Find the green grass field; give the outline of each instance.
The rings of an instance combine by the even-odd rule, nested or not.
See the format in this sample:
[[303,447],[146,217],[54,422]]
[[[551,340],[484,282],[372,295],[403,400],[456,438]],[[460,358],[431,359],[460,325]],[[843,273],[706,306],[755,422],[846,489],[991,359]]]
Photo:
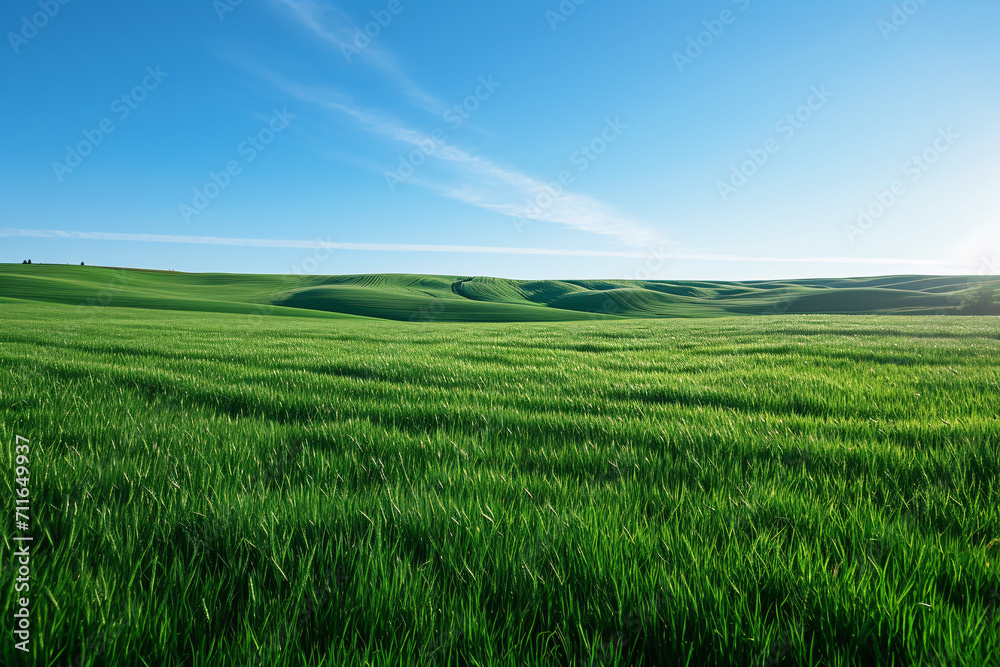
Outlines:
[[[255,276],[236,286],[210,277],[136,272],[131,285],[112,289],[99,268],[17,266],[0,277],[0,428],[5,516],[14,517],[15,435],[30,439],[32,641],[34,665],[997,665],[1000,657],[1000,334],[996,319],[818,315],[511,323],[430,323],[412,317],[414,304],[386,297],[377,307],[418,321],[391,322],[274,303],[295,298],[360,303],[364,278],[271,280]],[[544,312],[570,287],[493,285],[491,302]],[[446,280],[430,278],[416,288],[474,303],[486,281],[462,281],[457,295]],[[10,530],[4,532],[2,613],[10,624],[14,602]],[[0,650],[0,665],[21,659],[7,639]]]
[[[352,315],[406,321],[515,322],[677,317],[696,318],[762,314],[897,314],[924,315],[961,314],[963,300],[982,286],[1000,291],[1000,278],[979,276],[892,276],[872,278],[735,282],[688,281],[566,280],[525,281],[483,277],[435,276],[400,274],[337,276],[308,276],[201,274],[59,265],[0,264],[0,296],[66,304],[152,308],[177,310],[323,317]],[[978,314],[1000,314],[1000,305]]]

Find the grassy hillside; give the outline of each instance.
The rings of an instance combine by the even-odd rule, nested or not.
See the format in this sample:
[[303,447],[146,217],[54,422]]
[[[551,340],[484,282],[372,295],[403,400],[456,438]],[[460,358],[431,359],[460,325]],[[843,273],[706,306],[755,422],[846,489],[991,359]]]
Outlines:
[[451,288],[461,277],[427,276],[395,274],[366,276],[301,276],[222,274],[191,274],[132,269],[51,265],[0,264],[0,297],[4,297],[78,305],[94,305],[255,314],[270,314],[329,317],[363,316],[412,321],[555,321],[594,319],[595,315],[563,310],[532,303],[484,303],[459,296]]
[[309,281],[300,277],[223,274],[190,274],[144,270],[56,265],[42,265],[0,264],[0,297],[83,306],[127,307],[191,311],[286,315],[314,317],[341,317],[330,312],[306,311],[299,309],[275,307],[272,303],[279,292],[309,285]]
[[399,275],[326,276],[319,278],[317,286],[292,289],[276,298],[275,303],[285,306],[325,311],[347,313],[395,320],[493,322],[516,321],[562,321],[594,318],[582,313],[563,310],[523,300],[473,300],[465,297],[455,288],[463,279],[455,277]]
[[1000,291],[1000,279],[980,277],[900,276],[845,279],[735,282],[685,281],[564,280],[527,281],[478,277],[393,274],[337,276],[298,276],[184,273],[56,265],[0,264],[0,297],[80,305],[91,304],[162,309],[311,316],[361,316],[408,321],[561,321],[611,318],[712,317],[732,315],[802,313],[847,314],[957,314],[964,298],[982,284]]
[[[355,318],[325,321],[224,314],[75,307],[8,300],[0,308],[0,437],[3,466],[0,511],[13,518],[15,435],[28,438],[34,555],[31,566],[33,664],[38,665],[573,665],[996,665],[1000,656],[1000,333],[987,318],[791,316],[516,324],[410,324]],[[6,567],[0,607],[9,621],[14,590]],[[10,638],[0,646],[0,664],[14,664]],[[441,291],[448,280],[422,279],[428,292]],[[360,277],[330,284],[360,289]]]

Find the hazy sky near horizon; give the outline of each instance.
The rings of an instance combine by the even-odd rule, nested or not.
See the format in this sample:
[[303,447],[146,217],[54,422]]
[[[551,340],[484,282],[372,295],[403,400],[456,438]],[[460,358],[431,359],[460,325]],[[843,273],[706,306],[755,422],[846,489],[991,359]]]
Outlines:
[[847,0],[836,3],[748,0],[613,3],[597,0],[481,2],[394,0],[207,0],[164,3],[147,0],[13,0],[0,7],[1,49],[0,260],[91,264],[199,271],[325,274],[403,272],[536,278],[751,279],[917,273],[1000,273],[1000,188],[996,183],[1000,142],[1000,5],[993,0]]

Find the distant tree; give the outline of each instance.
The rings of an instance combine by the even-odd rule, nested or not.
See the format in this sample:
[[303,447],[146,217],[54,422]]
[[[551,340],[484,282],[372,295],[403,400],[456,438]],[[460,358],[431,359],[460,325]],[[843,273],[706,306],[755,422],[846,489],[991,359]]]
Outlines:
[[82,263],[81,261],[80,266],[84,266],[85,265],[83,261]]
[[26,264],[28,263],[27,260],[23,260],[22,263],[22,264]]
[[973,315],[993,315],[1000,314],[1000,304],[997,303],[994,288],[988,285],[984,284],[965,297],[961,309],[963,313]]
[[29,258],[27,261],[27,264],[31,264],[32,262]]

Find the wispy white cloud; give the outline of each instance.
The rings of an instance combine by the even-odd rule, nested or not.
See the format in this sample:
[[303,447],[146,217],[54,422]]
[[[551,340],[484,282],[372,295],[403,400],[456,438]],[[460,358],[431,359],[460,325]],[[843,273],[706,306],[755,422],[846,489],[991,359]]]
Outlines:
[[[508,216],[539,222],[561,225],[571,229],[606,236],[626,245],[638,247],[665,242],[660,234],[648,226],[630,219],[610,206],[589,196],[563,191],[556,198],[547,184],[446,142],[435,142],[429,135],[412,129],[381,112],[360,107],[349,97],[337,91],[302,86],[288,81],[270,71],[257,71],[260,76],[300,99],[347,116],[373,135],[419,150],[453,168],[456,174],[445,183],[413,178],[407,182],[432,190],[447,198]],[[421,108],[438,113],[446,106],[406,76],[393,54],[373,41],[362,49],[358,49],[356,23],[335,5],[315,0],[273,0],[304,28],[340,52],[361,59],[391,80],[409,100]],[[540,201],[546,202],[545,206],[530,205]]]
[[[592,197],[563,190],[555,197],[548,184],[482,157],[474,155],[447,141],[436,141],[428,134],[409,128],[384,113],[358,106],[348,97],[338,92],[295,84],[269,74],[268,78],[287,93],[305,101],[349,117],[367,131],[384,139],[418,150],[455,168],[459,177],[457,183],[446,184],[411,178],[412,183],[431,189],[448,198],[505,215],[542,222],[558,224],[571,229],[607,236],[623,244],[638,247],[665,242],[659,232],[618,212],[612,207]],[[545,206],[527,206],[529,202],[544,201]]]
[[457,245],[361,243],[336,242],[320,240],[266,239],[123,233],[108,232],[23,229],[1,229],[0,236],[73,239],[82,240],[165,243],[275,248],[312,248],[344,250],[395,252],[433,252],[479,254],[538,255],[594,257],[646,257],[645,253],[584,250]]
[[[247,247],[320,249],[392,252],[432,252],[474,254],[533,255],[648,259],[653,251],[610,251],[457,245],[361,243],[347,243],[317,240],[233,238],[85,231],[26,229],[0,229],[0,237],[54,238],[105,241],[235,246]],[[898,258],[814,257],[749,257],[734,255],[681,252],[667,255],[668,260],[710,261],[715,262],[874,265],[901,265],[961,269],[966,270],[975,266],[976,262],[960,262]]]
[[727,254],[695,253],[685,253],[681,252],[670,256],[670,260],[681,260],[723,262],[785,263],[804,264],[835,264],[858,265],[875,265],[896,266],[900,265],[934,267],[945,267],[967,269],[974,266],[974,262],[958,262],[946,260],[930,260],[901,258],[826,257],[809,256],[805,257],[750,257]]
[[[336,49],[349,63],[358,59],[379,70],[407,97],[418,107],[436,114],[445,109],[443,102],[428,92],[407,76],[393,54],[379,45],[376,38],[372,39],[362,33],[370,42],[358,44],[358,39],[360,28],[351,17],[331,3],[320,3],[313,0],[274,0],[281,6],[303,27]],[[390,13],[391,20],[397,20],[398,15]],[[389,23],[383,29],[389,29],[393,23]]]

